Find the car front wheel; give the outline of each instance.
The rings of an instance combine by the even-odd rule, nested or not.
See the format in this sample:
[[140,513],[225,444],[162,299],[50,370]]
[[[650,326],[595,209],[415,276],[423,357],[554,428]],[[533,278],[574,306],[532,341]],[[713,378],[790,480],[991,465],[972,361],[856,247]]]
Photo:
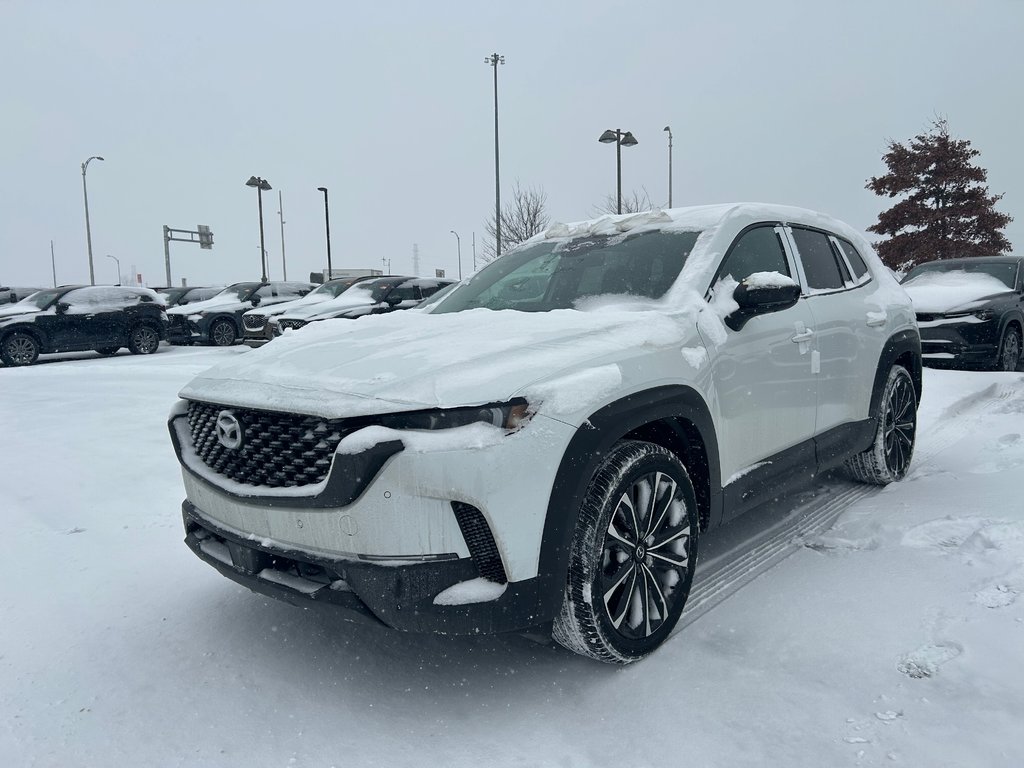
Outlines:
[[1015,371],[1020,361],[1021,351],[1021,334],[1017,327],[1011,325],[1006,330],[1001,341],[993,370],[1008,372]]
[[8,366],[16,366],[29,365],[35,362],[38,357],[40,350],[39,342],[30,334],[21,332],[15,332],[6,337],[0,347],[0,358]]
[[237,337],[236,327],[229,320],[218,320],[212,326],[210,330],[210,340],[216,346],[229,346],[233,345]]
[[903,479],[909,470],[916,441],[917,411],[917,401],[915,388],[909,372],[902,366],[896,365],[890,370],[876,415],[877,424],[875,438],[870,448],[846,461],[847,470],[858,481],[883,486]]
[[668,636],[680,616],[689,592],[696,563],[699,515],[694,490],[686,468],[672,452],[656,444],[630,440],[617,443],[594,474],[581,507],[572,547],[562,608],[553,625],[553,638],[568,649],[604,662],[625,664],[643,657],[659,646]]
[[129,351],[133,354],[140,354],[144,355],[156,352],[159,346],[159,334],[150,326],[141,324],[134,327],[130,332],[128,344]]

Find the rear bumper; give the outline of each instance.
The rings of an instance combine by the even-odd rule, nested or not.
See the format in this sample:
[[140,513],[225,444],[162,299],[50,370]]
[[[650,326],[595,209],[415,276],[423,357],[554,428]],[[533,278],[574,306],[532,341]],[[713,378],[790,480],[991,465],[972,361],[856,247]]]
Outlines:
[[326,559],[303,552],[274,547],[231,532],[207,520],[193,504],[186,500],[182,506],[186,543],[195,555],[226,577],[258,593],[301,607],[325,608],[350,620],[406,631],[451,634],[495,633],[536,628],[543,623],[539,610],[539,579],[531,579],[507,584],[498,599],[462,605],[436,605],[433,599],[446,588],[478,577],[478,569],[471,558],[448,558],[408,564],[392,564],[354,559]]

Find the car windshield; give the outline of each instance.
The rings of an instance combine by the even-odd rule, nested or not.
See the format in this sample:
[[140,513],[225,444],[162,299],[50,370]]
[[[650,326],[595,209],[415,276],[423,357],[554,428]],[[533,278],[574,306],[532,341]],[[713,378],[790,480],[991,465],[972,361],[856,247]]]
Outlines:
[[473,308],[506,309],[535,312],[574,307],[579,300],[587,297],[610,294],[656,299],[664,295],[677,278],[700,233],[648,231],[630,235],[594,235],[567,240],[547,241],[517,249],[496,260],[439,302],[432,313],[455,312]]
[[392,288],[402,282],[402,279],[385,279],[359,282],[352,286],[344,293],[347,297],[364,299],[368,303],[380,303]]
[[227,287],[222,291],[216,295],[216,298],[229,299],[233,299],[243,302],[248,300],[253,292],[260,287],[260,283],[244,283]]
[[358,282],[358,279],[347,279],[343,280],[334,280],[323,284],[311,292],[309,295],[337,297]]
[[914,267],[901,282],[906,285],[923,276],[932,275],[939,273],[960,272],[971,274],[985,274],[997,279],[1010,289],[1015,287],[1018,268],[1016,262],[996,262],[976,261],[967,262],[959,260],[952,262],[931,262]]
[[46,309],[52,302],[65,293],[65,289],[51,289],[49,290],[42,290],[34,293],[18,302],[15,306],[34,307],[40,309]]

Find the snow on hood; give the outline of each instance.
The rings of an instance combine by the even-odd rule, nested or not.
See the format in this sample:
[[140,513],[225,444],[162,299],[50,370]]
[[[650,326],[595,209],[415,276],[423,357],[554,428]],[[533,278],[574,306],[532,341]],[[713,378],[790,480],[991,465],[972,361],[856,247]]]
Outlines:
[[[316,323],[201,374],[181,391],[181,397],[268,410],[286,410],[331,418],[500,402],[522,394],[544,393],[542,383],[589,367],[600,368],[623,356],[624,350],[678,344],[692,333],[703,301],[697,294],[684,312],[612,310],[591,313],[567,309],[541,313],[478,309],[442,314],[396,312],[366,317],[355,323]],[[603,391],[617,374],[605,368],[576,380],[577,388],[590,382]]]
[[373,301],[371,292],[364,287],[356,284],[338,296],[308,307],[296,307],[283,314],[282,317],[292,319],[306,319],[323,314],[331,314],[353,308],[364,306],[372,306],[377,303]]
[[244,306],[252,308],[251,301],[239,301],[234,295],[227,297],[219,295],[208,299],[166,309],[168,315],[187,315],[196,314],[207,311],[216,311],[221,310],[234,311]]
[[33,305],[23,305],[20,303],[12,304],[6,306],[0,307],[0,318],[32,313],[36,313],[42,311],[37,307]]
[[1009,292],[1009,288],[999,279],[984,273],[969,272],[961,270],[925,273],[902,285],[904,289],[911,298],[915,311],[929,313],[943,313],[959,309],[968,310],[970,306]]

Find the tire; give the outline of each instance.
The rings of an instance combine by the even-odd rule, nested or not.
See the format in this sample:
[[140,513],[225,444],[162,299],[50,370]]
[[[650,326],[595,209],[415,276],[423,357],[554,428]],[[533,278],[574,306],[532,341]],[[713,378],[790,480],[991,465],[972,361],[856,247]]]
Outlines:
[[992,369],[996,371],[1011,372],[1015,371],[1020,361],[1022,344],[1020,330],[1014,325],[1010,325],[1006,329],[1000,342],[999,348]]
[[159,334],[152,326],[144,324],[138,324],[131,329],[128,340],[128,349],[132,354],[141,355],[146,355],[154,353],[158,350],[160,341]]
[[101,355],[106,356],[110,356],[116,354],[120,349],[120,347],[105,347],[95,350]]
[[40,350],[40,345],[36,338],[29,333],[21,332],[14,332],[7,336],[0,345],[0,357],[6,366],[17,366],[30,365],[37,360]]
[[214,322],[210,329],[209,335],[210,343],[215,346],[230,346],[234,344],[237,338],[237,330],[232,322],[226,319],[222,319]]
[[883,486],[901,480],[907,475],[912,458],[916,439],[917,417],[917,405],[916,394],[911,376],[905,368],[896,364],[890,371],[883,392],[876,417],[878,424],[874,441],[869,449],[848,459],[845,463],[847,470],[856,481]]
[[593,476],[583,502],[571,547],[569,567],[562,608],[553,625],[553,638],[569,650],[604,662],[623,664],[633,662],[652,652],[666,639],[679,618],[688,595],[696,563],[699,515],[694,490],[685,467],[673,453],[658,445],[632,440],[617,442]]

